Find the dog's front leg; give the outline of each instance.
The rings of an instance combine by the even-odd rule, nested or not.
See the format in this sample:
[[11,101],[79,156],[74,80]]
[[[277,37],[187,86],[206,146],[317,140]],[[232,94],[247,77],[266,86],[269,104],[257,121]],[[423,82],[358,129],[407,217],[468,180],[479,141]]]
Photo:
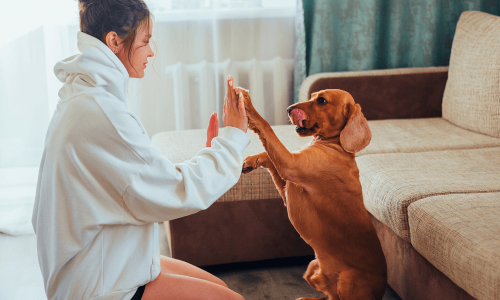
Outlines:
[[286,181],[290,180],[293,182],[297,182],[297,178],[296,178],[298,162],[297,154],[290,152],[281,142],[276,135],[267,121],[263,118],[259,114],[252,105],[251,100],[247,91],[241,88],[237,88],[236,91],[239,95],[240,91],[244,98],[245,107],[248,119],[249,128],[258,135],[266,151],[280,178]]
[[245,158],[243,164],[242,173],[246,174],[256,169],[260,166],[267,168],[271,175],[278,191],[284,202],[285,207],[287,202],[286,195],[285,191],[286,183],[279,175],[276,169],[273,164],[270,160],[266,152],[262,152],[255,155],[249,156]]

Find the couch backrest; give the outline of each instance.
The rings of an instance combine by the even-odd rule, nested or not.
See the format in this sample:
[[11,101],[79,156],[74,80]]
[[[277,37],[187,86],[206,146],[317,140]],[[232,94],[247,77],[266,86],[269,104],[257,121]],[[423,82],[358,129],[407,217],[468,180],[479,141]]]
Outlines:
[[462,13],[458,21],[452,47],[447,81],[443,98],[442,109],[442,117],[455,124],[466,129],[496,137],[500,137],[500,17],[477,11],[467,11]]

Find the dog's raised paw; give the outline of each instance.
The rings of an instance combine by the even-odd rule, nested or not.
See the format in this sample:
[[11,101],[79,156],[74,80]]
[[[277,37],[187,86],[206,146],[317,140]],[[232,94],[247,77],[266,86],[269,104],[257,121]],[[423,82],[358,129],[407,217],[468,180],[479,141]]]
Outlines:
[[250,166],[245,167],[245,165],[242,169],[242,173],[245,174],[250,172],[254,170],[254,168]]
[[242,170],[242,173],[248,173],[256,169],[260,166],[260,160],[258,156],[259,155],[251,155],[253,156],[248,156],[248,157],[244,159]]
[[253,171],[256,167],[251,164],[248,160],[245,160],[243,164],[242,171],[243,174],[249,173],[249,172]]

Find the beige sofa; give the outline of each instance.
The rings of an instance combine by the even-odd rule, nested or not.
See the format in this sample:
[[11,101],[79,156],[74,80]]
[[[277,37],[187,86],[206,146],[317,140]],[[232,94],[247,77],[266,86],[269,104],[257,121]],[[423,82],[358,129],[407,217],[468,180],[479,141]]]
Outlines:
[[[318,74],[309,76],[302,85],[299,101],[307,101],[312,92],[329,88],[338,88],[348,91],[361,106],[372,132],[372,140],[368,147],[356,154],[365,206],[371,215],[387,260],[389,285],[404,299],[500,299],[500,17],[478,12],[464,12],[459,19],[453,43],[449,67],[440,67]],[[267,170],[262,168],[243,176],[238,183],[206,211],[165,223],[172,256],[201,266],[205,265],[313,254],[312,249],[302,241],[289,222],[281,199]],[[189,160],[204,147],[205,129],[178,132],[161,132],[152,137],[152,143],[174,163]],[[293,125],[272,126],[278,137],[290,151],[295,151],[312,139],[297,137]],[[243,156],[259,153],[264,150],[255,133],[248,131],[251,141]]]

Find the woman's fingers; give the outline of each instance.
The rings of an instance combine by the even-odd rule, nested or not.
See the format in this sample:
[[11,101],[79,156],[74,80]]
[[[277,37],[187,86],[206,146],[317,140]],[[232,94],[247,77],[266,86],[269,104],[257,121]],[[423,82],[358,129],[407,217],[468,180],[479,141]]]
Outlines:
[[247,90],[240,88],[236,88],[233,77],[229,75],[227,81],[227,92],[225,97],[224,108],[224,126],[231,126],[239,128],[245,132],[248,126],[248,120],[247,113],[245,107],[245,100],[243,91],[247,92]]
[[234,87],[232,86],[234,82],[234,80],[231,75],[228,75],[227,80],[227,87],[226,96],[229,100],[230,94],[231,96],[232,89],[234,89]]
[[228,126],[226,109],[227,97],[225,97],[224,100],[225,100],[223,108],[223,123],[224,127]]
[[229,84],[230,80],[230,75],[228,75],[226,82],[226,94],[224,98],[223,115],[223,123],[224,127],[228,126],[229,123],[228,122],[227,108],[228,100],[230,96],[230,91],[231,89]]
[[229,100],[230,102],[230,106],[232,109],[236,109],[237,105],[237,100],[236,95],[234,89],[234,78],[231,76],[230,75],[229,84],[230,96]]
[[242,93],[243,92],[239,92],[239,102],[238,106],[241,113],[245,116],[246,116],[246,111],[244,105],[244,97]]
[[236,89],[235,87],[235,92],[238,98],[238,108],[241,113],[242,110],[245,114],[246,116],[245,103],[244,97],[242,92],[244,89],[237,87]]

